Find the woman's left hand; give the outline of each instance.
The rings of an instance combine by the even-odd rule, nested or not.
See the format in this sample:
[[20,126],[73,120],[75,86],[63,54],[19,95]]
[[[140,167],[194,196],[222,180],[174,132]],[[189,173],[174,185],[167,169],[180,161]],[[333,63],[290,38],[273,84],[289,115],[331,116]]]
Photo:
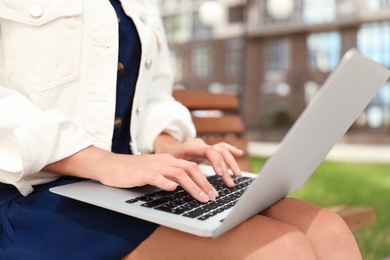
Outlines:
[[243,151],[229,144],[223,142],[212,145],[206,144],[203,140],[198,138],[193,140],[182,143],[180,143],[170,135],[163,133],[157,138],[155,145],[155,153],[168,153],[179,159],[183,159],[199,163],[208,160],[211,164],[217,175],[221,176],[228,187],[233,187],[234,183],[231,178],[231,175],[227,169],[231,170],[234,176],[241,176],[241,171],[234,157],[243,155]]

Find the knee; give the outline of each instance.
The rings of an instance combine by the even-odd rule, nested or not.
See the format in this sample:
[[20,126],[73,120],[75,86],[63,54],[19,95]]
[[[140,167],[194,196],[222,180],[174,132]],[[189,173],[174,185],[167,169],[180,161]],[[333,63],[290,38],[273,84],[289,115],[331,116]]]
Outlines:
[[[303,233],[307,233],[311,231],[315,231],[320,236],[329,236],[329,238],[336,236],[341,237],[347,235],[348,237],[351,233],[349,228],[343,219],[337,214],[325,208],[320,207],[297,199],[291,198],[286,198],[278,205],[276,209],[277,213],[272,212],[272,208],[271,211],[270,216],[275,218],[280,219],[280,215],[286,212],[286,208],[290,212],[295,212],[295,218],[290,216],[292,218],[281,218],[289,223],[289,221],[293,222],[293,226],[298,227]],[[284,208],[281,214],[280,211],[280,208]]]
[[327,252],[328,255],[332,254],[334,259],[341,259],[345,258],[352,259],[361,259],[360,251],[355,238],[352,232],[343,219],[337,214],[331,211],[326,209],[322,209],[318,215],[315,221],[315,225],[311,225],[307,233],[311,237],[314,242],[316,247],[316,251],[320,252]]
[[314,251],[311,243],[305,234],[293,226],[280,222],[269,219],[269,220],[260,219],[261,221],[257,222],[252,219],[250,227],[250,234],[257,234],[255,239],[250,240],[254,242],[252,249],[247,252],[251,252],[250,257],[244,259],[265,259],[263,258],[272,259],[315,259]]
[[345,221],[337,214],[327,209],[321,209],[315,220],[316,225],[309,227],[315,229],[316,233],[324,237],[328,237],[330,239],[338,239],[343,240],[347,237],[353,236],[351,231]]

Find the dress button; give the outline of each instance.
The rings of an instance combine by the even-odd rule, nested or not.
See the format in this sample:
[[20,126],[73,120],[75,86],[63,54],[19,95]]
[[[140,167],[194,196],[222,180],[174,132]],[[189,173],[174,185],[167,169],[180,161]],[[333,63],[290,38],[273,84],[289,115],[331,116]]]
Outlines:
[[43,9],[40,5],[34,4],[30,6],[29,11],[30,15],[33,17],[38,18],[42,16],[43,14]]
[[150,59],[145,62],[145,67],[146,69],[150,69],[152,65],[152,59],[151,61]]
[[119,75],[121,75],[124,71],[124,65],[120,62],[118,62],[117,73]]
[[121,127],[122,123],[122,119],[118,116],[115,116],[114,125],[114,129],[119,129],[117,128]]

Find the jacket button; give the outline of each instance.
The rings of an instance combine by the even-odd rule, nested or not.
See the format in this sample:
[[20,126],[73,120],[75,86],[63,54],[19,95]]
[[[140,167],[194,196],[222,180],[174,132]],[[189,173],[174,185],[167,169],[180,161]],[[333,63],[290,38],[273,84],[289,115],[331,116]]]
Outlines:
[[145,67],[146,69],[150,69],[152,65],[152,59],[151,61],[150,59],[145,62]]
[[138,115],[142,112],[142,107],[137,107],[136,112]]
[[29,14],[33,17],[38,18],[42,16],[43,14],[43,9],[40,5],[34,4],[35,5],[31,5],[29,9]]
[[145,23],[146,24],[148,20],[148,15],[147,17],[146,13],[142,12],[141,11],[140,16],[141,21]]
[[123,63],[119,62],[118,63],[117,74],[120,75],[124,72],[124,67]]
[[116,129],[120,128],[122,124],[122,120],[119,116],[115,116],[114,125],[114,129]]

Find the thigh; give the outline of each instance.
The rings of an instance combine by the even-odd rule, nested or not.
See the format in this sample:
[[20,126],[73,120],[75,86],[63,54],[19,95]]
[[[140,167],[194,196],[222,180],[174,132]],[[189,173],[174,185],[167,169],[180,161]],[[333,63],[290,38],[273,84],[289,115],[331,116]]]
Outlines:
[[287,198],[280,201],[261,213],[262,215],[287,224],[296,228],[306,235],[313,247],[316,254],[319,259],[359,259],[361,258],[358,246],[352,232],[341,217],[335,213],[328,210],[300,200],[291,198]]
[[310,226],[315,222],[317,218],[323,215],[328,214],[327,210],[316,205],[308,203],[304,201],[296,199],[290,198],[285,199],[281,200],[262,212],[260,214],[271,218],[288,224],[294,226],[300,230],[305,233],[309,230]]
[[313,259],[314,255],[310,244],[306,238],[298,229],[286,224],[261,215],[257,215],[221,236],[215,239],[195,236],[168,228],[164,227],[160,227],[136,249],[128,255],[127,259],[259,259],[259,257],[266,259],[274,259],[278,257],[281,259],[296,257],[300,259]]
[[334,227],[340,231],[350,232],[349,228],[341,217],[335,213],[331,211],[313,204],[300,200],[292,198],[286,198],[276,203],[267,209],[260,213],[265,216],[293,226],[300,230],[302,232],[306,234],[328,230],[331,231]]

